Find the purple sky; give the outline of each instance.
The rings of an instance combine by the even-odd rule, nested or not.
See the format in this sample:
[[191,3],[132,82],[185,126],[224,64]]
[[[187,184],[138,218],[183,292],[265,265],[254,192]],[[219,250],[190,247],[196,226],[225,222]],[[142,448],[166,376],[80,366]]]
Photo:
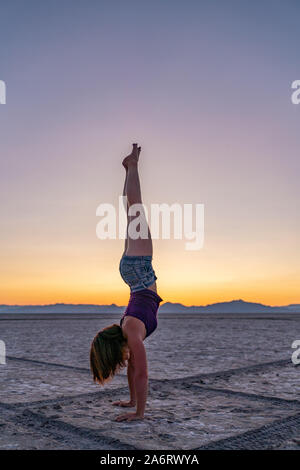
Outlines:
[[0,198],[1,202],[0,263],[0,303],[39,303],[58,302],[123,303],[128,295],[117,270],[123,241],[101,241],[96,238],[96,207],[102,202],[116,203],[122,188],[124,174],[120,162],[135,140],[142,145],[140,169],[145,203],[205,203],[205,245],[203,250],[191,253],[184,250],[184,241],[155,241],[154,261],[159,280],[160,294],[164,299],[189,304],[202,304],[235,298],[272,304],[300,302],[299,197],[299,141],[300,107],[291,103],[291,83],[299,78],[300,4],[296,1],[148,1],[26,1],[4,0],[0,8],[0,77],[7,85],[7,105],[0,105]]

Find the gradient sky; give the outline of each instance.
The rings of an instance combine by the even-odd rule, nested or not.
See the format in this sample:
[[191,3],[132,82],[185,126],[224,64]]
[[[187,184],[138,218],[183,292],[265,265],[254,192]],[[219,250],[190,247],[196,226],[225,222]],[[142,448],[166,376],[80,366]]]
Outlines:
[[205,247],[198,252],[184,250],[185,241],[154,241],[154,267],[158,276],[159,293],[164,300],[192,305],[242,298],[274,305],[300,302],[299,142],[300,106],[291,104],[291,83],[300,78],[299,57],[300,32],[299,25],[300,4],[297,0],[275,1],[171,0],[133,1],[69,0],[28,1],[3,0],[0,7],[0,77],[7,85],[7,104],[0,107],[0,180],[1,219],[0,242],[0,304],[81,303],[115,303],[124,305],[128,299],[128,289],[119,276],[118,264],[123,248],[123,240],[102,241],[96,238],[96,208],[102,202],[117,203],[125,175],[120,161],[129,151],[134,140],[142,145],[140,170],[145,203],[205,203]]

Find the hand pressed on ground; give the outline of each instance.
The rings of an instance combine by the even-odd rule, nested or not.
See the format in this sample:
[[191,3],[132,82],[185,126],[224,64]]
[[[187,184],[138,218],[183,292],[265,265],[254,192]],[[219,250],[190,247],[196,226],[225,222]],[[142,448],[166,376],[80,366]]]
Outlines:
[[136,403],[132,401],[123,401],[119,400],[121,401],[116,401],[112,403],[113,406],[128,407],[132,407],[136,406]]
[[128,413],[120,415],[119,415],[114,419],[119,422],[122,421],[128,421],[139,420],[143,420],[144,416],[136,414],[138,413],[131,412],[133,413]]

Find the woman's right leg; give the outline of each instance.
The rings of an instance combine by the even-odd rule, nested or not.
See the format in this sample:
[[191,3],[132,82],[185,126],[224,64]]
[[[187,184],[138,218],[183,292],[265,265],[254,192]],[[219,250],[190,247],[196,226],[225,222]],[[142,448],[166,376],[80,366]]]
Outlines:
[[[128,210],[135,204],[139,204],[138,211],[138,215],[128,215],[127,244],[126,254],[129,255],[145,256],[153,254],[153,248],[150,230],[148,224],[143,208],[142,201],[140,183],[138,168],[138,162],[133,159],[128,163],[127,170],[127,180],[126,191]],[[147,238],[132,238],[128,229],[130,224],[137,216],[140,222],[139,233],[144,232]]]
[[123,255],[125,255],[127,250],[128,244],[128,205],[126,193],[127,191],[127,179],[128,171],[126,165],[125,167],[126,173],[123,190],[123,195],[122,193],[124,200],[123,198],[124,207],[126,211],[127,215],[127,219],[126,236],[124,246],[124,250]]
[[[126,178],[125,182],[123,195],[125,195],[127,199],[127,231],[126,248],[124,254],[128,256],[153,256],[153,247],[150,230],[148,224],[144,211],[142,203],[141,189],[138,168],[138,159],[140,151],[136,144],[134,144],[132,154],[124,159],[123,163],[127,170]],[[140,225],[143,225],[143,230],[139,226],[139,232],[144,231],[148,238],[131,237],[129,228],[131,223],[136,219],[137,216],[139,219]],[[130,208],[136,204],[141,205],[138,208],[138,215],[129,215]],[[157,290],[156,281],[147,288],[156,292]]]

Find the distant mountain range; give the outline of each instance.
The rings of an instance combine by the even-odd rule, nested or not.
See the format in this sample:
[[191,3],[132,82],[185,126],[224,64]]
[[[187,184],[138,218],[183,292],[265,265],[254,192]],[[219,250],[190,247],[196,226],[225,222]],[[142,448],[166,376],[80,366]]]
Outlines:
[[[160,312],[173,313],[294,313],[300,313],[300,304],[292,304],[285,306],[278,306],[274,307],[258,303],[246,302],[242,300],[234,300],[229,302],[216,303],[204,306],[188,306],[178,303],[165,302],[160,308]],[[120,313],[124,312],[125,306],[117,306],[116,304],[104,305],[78,304],[72,304],[56,303],[58,304],[44,305],[0,305],[0,314],[3,313]]]

